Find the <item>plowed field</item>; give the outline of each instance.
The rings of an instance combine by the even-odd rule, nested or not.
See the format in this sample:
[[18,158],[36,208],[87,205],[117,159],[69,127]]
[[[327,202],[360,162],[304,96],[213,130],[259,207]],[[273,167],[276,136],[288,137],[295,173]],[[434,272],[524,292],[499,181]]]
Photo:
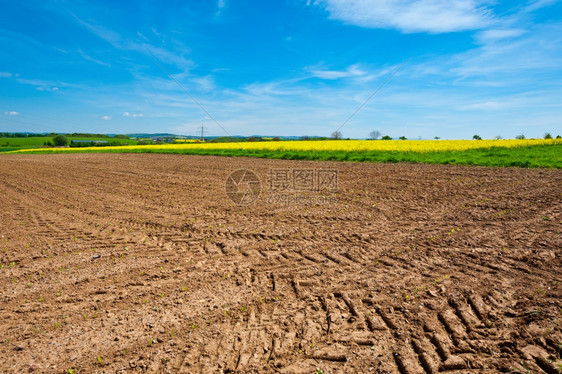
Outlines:
[[[403,373],[558,373],[562,364],[562,170],[394,164],[358,164],[150,154],[63,154],[59,155],[3,155],[0,161],[0,372],[79,373],[101,372],[230,373]],[[338,170],[338,183],[336,191],[296,191],[293,196],[330,196],[330,203],[289,205],[272,202],[267,177],[271,169],[309,170]],[[255,203],[239,207],[227,197],[224,186],[230,173],[243,167],[254,171],[262,181],[262,196]]]

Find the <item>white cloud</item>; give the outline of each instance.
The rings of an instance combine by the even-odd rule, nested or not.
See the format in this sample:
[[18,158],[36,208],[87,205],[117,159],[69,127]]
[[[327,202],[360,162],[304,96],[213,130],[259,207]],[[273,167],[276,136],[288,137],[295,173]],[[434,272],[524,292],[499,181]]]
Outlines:
[[226,5],[226,0],[217,0],[217,13],[216,11],[215,16],[220,16],[222,12]]
[[525,30],[519,29],[491,29],[480,32],[477,36],[478,40],[483,43],[488,43],[505,39],[515,38],[520,36],[525,33]]
[[105,115],[100,118],[103,120],[111,120],[112,118],[111,116]]
[[419,32],[440,33],[479,29],[489,24],[492,20],[491,12],[483,6],[484,0],[317,0],[314,4],[322,6],[329,12],[330,18],[343,21],[347,23],[363,27],[374,28],[394,28],[408,33]]
[[459,106],[458,109],[461,110],[483,110],[487,111],[492,110],[498,110],[507,109],[514,106],[514,103],[503,102],[493,101],[487,101],[485,102],[481,102],[467,105]]
[[0,78],[5,77],[11,77],[12,75],[12,73],[8,72],[1,72],[0,70]]
[[6,115],[12,116],[16,116],[20,114],[19,112],[15,111],[7,111],[3,113]]
[[366,71],[362,70],[356,65],[348,66],[347,69],[342,71],[334,70],[320,70],[316,69],[314,70],[310,70],[311,75],[317,78],[330,80],[353,77],[364,76],[368,73]]
[[142,113],[136,113],[124,112],[123,115],[125,117],[139,118],[144,116],[144,114]]

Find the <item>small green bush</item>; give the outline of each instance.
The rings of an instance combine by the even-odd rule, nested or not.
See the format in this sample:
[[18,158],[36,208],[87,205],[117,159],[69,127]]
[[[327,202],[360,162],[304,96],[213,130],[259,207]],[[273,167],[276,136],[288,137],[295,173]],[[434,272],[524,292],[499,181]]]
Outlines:
[[53,138],[53,144],[56,146],[64,146],[68,145],[69,142],[67,137],[63,135],[58,135]]

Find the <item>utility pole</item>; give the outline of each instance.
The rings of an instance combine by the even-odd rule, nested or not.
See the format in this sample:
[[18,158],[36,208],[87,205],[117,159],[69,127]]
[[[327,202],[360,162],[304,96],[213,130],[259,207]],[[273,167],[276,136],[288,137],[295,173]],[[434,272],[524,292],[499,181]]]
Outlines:
[[206,140],[204,138],[204,134],[206,129],[203,125],[203,123],[201,123],[201,127],[197,130],[200,132],[200,140],[202,141]]

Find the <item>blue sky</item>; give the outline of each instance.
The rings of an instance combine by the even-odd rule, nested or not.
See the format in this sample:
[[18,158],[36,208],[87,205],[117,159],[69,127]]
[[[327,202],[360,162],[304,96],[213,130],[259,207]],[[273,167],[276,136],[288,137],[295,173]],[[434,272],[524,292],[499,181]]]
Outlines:
[[[401,66],[395,76],[340,130],[345,137],[365,138],[373,129],[394,137],[461,139],[477,134],[487,139],[498,135],[508,139],[522,133],[529,137],[542,137],[545,132],[562,133],[562,1],[550,0],[509,1],[461,0],[301,0],[125,1],[0,1],[0,42],[4,50],[0,57],[0,131],[129,133],[146,132],[167,132],[192,135],[203,122],[209,135],[330,135]],[[185,88],[187,94],[158,66],[157,61]],[[208,112],[210,117],[188,96],[192,95]]]

